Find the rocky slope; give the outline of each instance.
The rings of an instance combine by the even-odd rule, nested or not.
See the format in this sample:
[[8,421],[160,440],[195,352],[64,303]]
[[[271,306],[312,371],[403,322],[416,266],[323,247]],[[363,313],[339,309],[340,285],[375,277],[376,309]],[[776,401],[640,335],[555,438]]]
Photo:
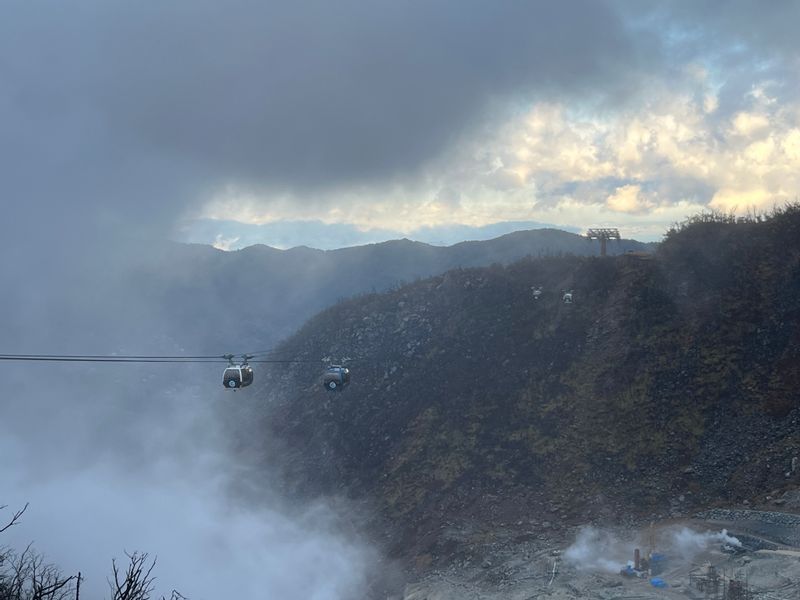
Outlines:
[[[262,444],[262,452],[286,457],[282,485],[306,495],[338,493],[369,502],[390,550],[421,568],[454,561],[464,546],[446,535],[449,527],[473,528],[472,540],[491,534],[493,528],[519,524],[519,536],[578,523],[680,514],[715,504],[757,500],[799,484],[800,439],[800,209],[793,207],[771,218],[736,222],[720,217],[697,218],[671,232],[656,254],[601,258],[568,256],[523,260],[507,266],[455,270],[382,294],[372,294],[339,304],[315,317],[281,347],[281,353],[309,359],[349,360],[353,384],[339,395],[322,390],[317,367],[301,364],[263,375],[270,383],[257,391],[259,403],[242,410],[242,437],[248,429]],[[572,304],[562,302],[563,290],[573,290]],[[531,291],[539,285],[544,292],[537,301]]]

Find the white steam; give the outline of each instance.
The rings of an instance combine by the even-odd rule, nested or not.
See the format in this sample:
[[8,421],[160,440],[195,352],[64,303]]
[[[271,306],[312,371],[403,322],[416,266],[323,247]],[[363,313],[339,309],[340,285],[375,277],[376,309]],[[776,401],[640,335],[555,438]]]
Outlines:
[[336,516],[323,506],[311,507],[292,518],[273,508],[242,507],[229,501],[213,483],[165,477],[149,473],[142,477],[125,477],[104,467],[52,478],[38,484],[7,481],[15,493],[4,492],[4,500],[12,509],[31,502],[20,524],[3,534],[3,543],[22,549],[30,542],[68,575],[81,570],[85,578],[83,590],[92,597],[106,598],[112,557],[125,564],[124,551],[148,551],[155,558],[158,593],[166,595],[174,587],[193,600],[210,600],[220,598],[271,598],[331,600],[358,596],[368,555],[362,547],[336,533]]
[[597,529],[593,527],[585,527],[580,530],[575,541],[563,554],[566,561],[581,569],[586,570],[606,572],[618,572],[624,563],[624,554],[626,546],[610,532]]
[[707,549],[716,544],[725,544],[736,547],[741,547],[741,542],[736,538],[729,535],[725,529],[719,532],[707,532],[699,533],[685,527],[669,530],[669,547],[675,554],[690,559],[696,555],[707,550]]
[[[23,550],[32,540],[36,551],[67,574],[83,573],[82,592],[93,598],[107,597],[112,558],[125,565],[125,552],[141,551],[158,558],[155,570],[158,597],[174,588],[193,600],[279,598],[286,600],[337,600],[363,597],[373,551],[352,532],[353,528],[331,505],[287,506],[286,501],[260,481],[262,492],[254,499],[231,494],[231,486],[247,483],[248,476],[228,453],[217,413],[235,400],[240,403],[259,401],[257,393],[231,395],[219,387],[218,372],[130,369],[93,373],[92,385],[80,385],[56,369],[39,372],[17,370],[37,381],[37,387],[6,398],[5,417],[0,423],[0,505],[8,505],[0,520],[29,503],[21,523],[0,535],[0,545]],[[187,381],[198,376],[210,378],[201,385],[169,386],[172,373]],[[141,373],[148,373],[150,380],[139,382]]]
[[[635,548],[641,548],[643,558],[650,543],[651,532],[641,532],[629,538],[621,539],[611,532],[591,527],[584,527],[578,532],[575,542],[567,548],[563,555],[566,562],[579,569],[590,571],[616,573],[632,560]],[[653,552],[664,554],[671,563],[684,563],[692,561],[700,554],[718,545],[741,547],[741,542],[723,530],[719,532],[698,532],[686,527],[670,527],[658,529],[652,536],[655,545]]]
[[226,238],[221,234],[217,234],[214,241],[212,245],[215,248],[219,250],[228,251],[235,249],[236,245],[239,241],[240,237],[238,236]]

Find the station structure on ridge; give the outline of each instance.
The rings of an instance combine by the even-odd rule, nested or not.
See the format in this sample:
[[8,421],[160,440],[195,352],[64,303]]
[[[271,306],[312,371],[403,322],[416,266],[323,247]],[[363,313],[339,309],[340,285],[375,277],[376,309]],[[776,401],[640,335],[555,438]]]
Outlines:
[[607,253],[607,241],[611,239],[621,240],[618,228],[591,228],[587,230],[585,237],[590,240],[596,239],[600,241],[600,255],[604,257]]

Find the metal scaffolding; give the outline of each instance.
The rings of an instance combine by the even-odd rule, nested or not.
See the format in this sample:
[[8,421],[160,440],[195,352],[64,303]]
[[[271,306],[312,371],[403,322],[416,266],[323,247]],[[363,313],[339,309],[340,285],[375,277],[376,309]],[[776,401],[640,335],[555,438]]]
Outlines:
[[732,576],[724,572],[720,572],[717,568],[709,564],[702,570],[694,570],[689,577],[690,585],[702,593],[704,598],[711,600],[754,600],[755,594],[751,589],[747,580],[735,575]]

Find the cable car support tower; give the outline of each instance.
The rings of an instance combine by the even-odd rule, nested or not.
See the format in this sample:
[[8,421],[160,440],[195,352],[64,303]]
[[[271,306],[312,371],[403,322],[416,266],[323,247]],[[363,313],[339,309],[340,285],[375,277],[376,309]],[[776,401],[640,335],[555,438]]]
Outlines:
[[614,228],[593,228],[588,230],[585,237],[590,240],[597,239],[600,241],[600,255],[604,258],[607,254],[607,241],[610,239],[622,240],[621,239],[618,229]]

